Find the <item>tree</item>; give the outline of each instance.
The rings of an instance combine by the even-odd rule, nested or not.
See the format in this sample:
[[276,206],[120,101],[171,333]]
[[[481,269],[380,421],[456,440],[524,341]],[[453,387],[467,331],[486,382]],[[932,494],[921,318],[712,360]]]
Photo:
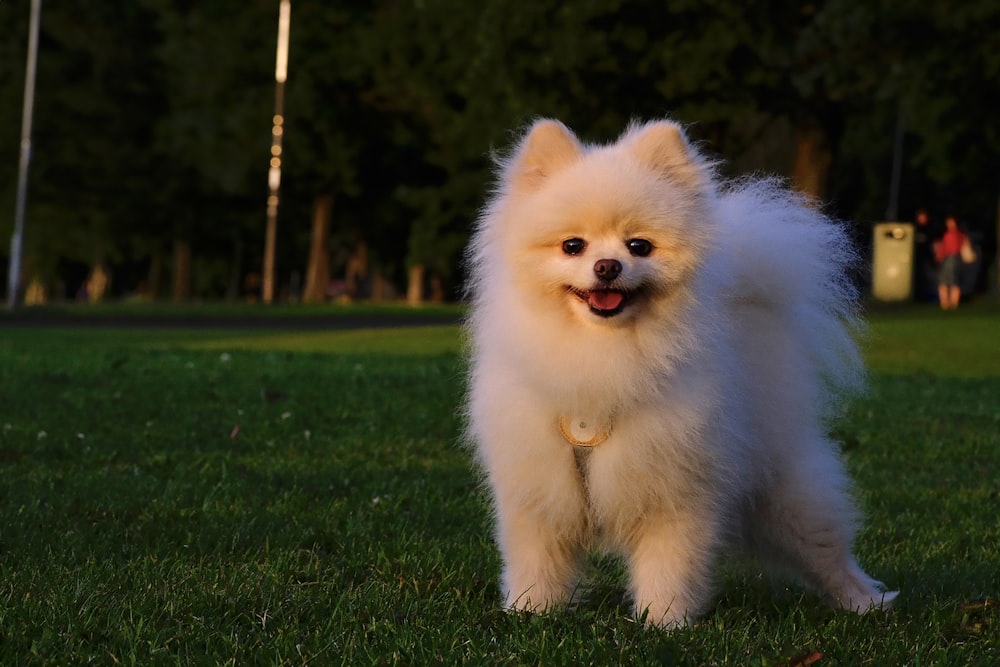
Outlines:
[[17,174],[20,151],[20,130],[21,126],[29,11],[27,5],[22,6],[9,3],[0,3],[0,24],[5,25],[8,38],[0,42],[0,99],[7,103],[0,103],[0,240],[0,269],[5,278],[8,274],[8,267],[5,261],[13,231],[13,212],[15,208]]
[[[303,300],[311,303],[325,300],[330,279],[330,244],[335,204],[345,212],[340,217],[344,228],[354,226],[348,222],[354,200],[360,193],[359,179],[370,144],[379,142],[370,116],[363,107],[360,88],[363,71],[358,65],[356,29],[366,10],[355,7],[335,6],[320,2],[298,2],[293,9],[290,45],[289,79],[287,87],[285,149],[287,173],[296,193],[311,199],[312,223]],[[359,238],[360,232],[356,229],[335,236],[342,241]]]
[[[177,3],[166,0],[143,0],[143,5],[153,13],[160,36],[153,51],[162,64],[167,108],[156,120],[155,151],[172,171],[158,198],[167,213],[151,235],[159,248],[174,247],[174,273],[193,270],[199,262],[188,260],[188,255],[230,256],[233,266],[216,278],[229,285],[226,290],[233,297],[238,290],[245,250],[257,250],[261,243],[246,243],[263,235],[270,120],[272,113],[276,4],[267,0],[227,0],[210,3]],[[199,284],[190,278],[175,276],[175,298],[185,298],[176,288]],[[262,253],[251,252],[258,262]]]
[[[296,0],[292,16],[290,76],[287,87],[278,263],[292,286],[304,267],[307,300],[325,299],[331,275],[350,275],[359,291],[392,279],[418,299],[447,297],[461,281],[461,252],[490,180],[491,152],[502,152],[518,129],[537,116],[559,117],[593,142],[613,139],[630,119],[669,115],[687,124],[694,138],[728,160],[727,173],[757,170],[777,171],[845,217],[869,219],[883,215],[896,119],[905,119],[902,209],[923,205],[955,206],[963,219],[996,207],[998,183],[983,186],[983,174],[997,174],[1000,118],[983,82],[1000,77],[1000,55],[990,40],[1000,29],[1000,8],[985,0],[961,3],[825,0],[819,3],[586,0],[566,4],[511,0],[344,3]],[[71,295],[97,262],[111,266],[113,293],[132,291],[141,280],[154,295],[160,282],[193,295],[234,297],[257,270],[261,255],[272,105],[276,0],[228,0],[206,3],[143,0],[120,7],[67,0],[46,6],[43,23],[26,261],[35,275],[66,282]],[[0,20],[14,38],[0,43],[0,203],[12,209],[27,11],[0,2]]]
[[316,196],[314,203],[312,229],[312,235],[304,289],[301,300],[306,303],[316,303],[325,301],[327,293],[327,287],[330,280],[329,257],[329,245],[330,229],[334,199],[333,195],[329,193],[324,193]]
[[[127,250],[128,231],[137,215],[133,202],[146,200],[154,191],[158,166],[148,150],[154,118],[162,102],[158,93],[158,70],[146,47],[152,36],[148,16],[143,7],[94,7],[76,0],[43,8],[35,110],[32,175],[25,243],[26,265],[34,275],[53,285],[63,277],[65,261],[84,267],[79,273],[86,275],[86,267],[121,260]],[[21,100],[20,92],[9,99]]]

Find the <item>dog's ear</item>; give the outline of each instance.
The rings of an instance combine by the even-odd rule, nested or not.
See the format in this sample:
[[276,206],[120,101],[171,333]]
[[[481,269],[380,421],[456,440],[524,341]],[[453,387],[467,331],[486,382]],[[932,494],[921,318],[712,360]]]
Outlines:
[[583,148],[576,136],[563,124],[554,120],[540,120],[535,122],[519,146],[510,167],[509,177],[517,188],[526,191],[537,189],[548,177],[580,158],[583,153]]
[[629,146],[634,156],[647,166],[672,179],[676,179],[691,187],[697,188],[704,185],[706,165],[703,159],[689,143],[682,129],[678,124],[668,121],[658,121],[631,127],[621,141]]

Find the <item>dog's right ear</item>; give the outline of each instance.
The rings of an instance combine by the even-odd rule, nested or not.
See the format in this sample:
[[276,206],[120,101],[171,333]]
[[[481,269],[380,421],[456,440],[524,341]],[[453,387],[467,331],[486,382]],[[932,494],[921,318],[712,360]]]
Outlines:
[[577,138],[567,127],[558,121],[545,119],[536,121],[520,144],[509,166],[508,177],[516,189],[528,192],[536,189],[550,176],[582,156],[583,148]]
[[705,162],[691,146],[681,126],[671,121],[662,120],[640,125],[632,125],[621,140],[630,146],[633,155],[650,168],[669,178],[675,179],[693,188],[703,188],[707,182]]

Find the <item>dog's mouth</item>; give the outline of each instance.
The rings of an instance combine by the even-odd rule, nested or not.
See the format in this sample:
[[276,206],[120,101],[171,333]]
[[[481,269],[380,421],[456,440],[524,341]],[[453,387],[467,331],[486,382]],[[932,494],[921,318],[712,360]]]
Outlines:
[[631,301],[633,294],[625,290],[610,288],[597,288],[589,290],[585,290],[569,286],[568,291],[588,305],[592,313],[602,317],[612,317],[621,313]]

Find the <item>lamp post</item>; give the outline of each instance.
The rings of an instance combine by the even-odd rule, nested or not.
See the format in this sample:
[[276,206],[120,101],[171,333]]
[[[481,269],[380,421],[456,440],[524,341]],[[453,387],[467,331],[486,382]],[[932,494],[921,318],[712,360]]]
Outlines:
[[267,200],[267,222],[265,240],[265,251],[263,267],[262,300],[266,305],[273,301],[275,279],[274,275],[277,217],[281,174],[282,152],[282,139],[284,128],[284,86],[287,76],[288,45],[290,24],[290,0],[281,0],[279,7],[278,33],[275,76],[275,110],[273,118],[271,155],[268,176],[269,194]]
[[31,136],[40,16],[41,0],[32,0],[31,6],[28,47],[22,117],[22,126],[14,227],[11,240],[11,248],[7,288],[7,306],[9,310],[14,310],[17,304],[20,284],[22,245],[27,187],[28,171],[31,154]]

